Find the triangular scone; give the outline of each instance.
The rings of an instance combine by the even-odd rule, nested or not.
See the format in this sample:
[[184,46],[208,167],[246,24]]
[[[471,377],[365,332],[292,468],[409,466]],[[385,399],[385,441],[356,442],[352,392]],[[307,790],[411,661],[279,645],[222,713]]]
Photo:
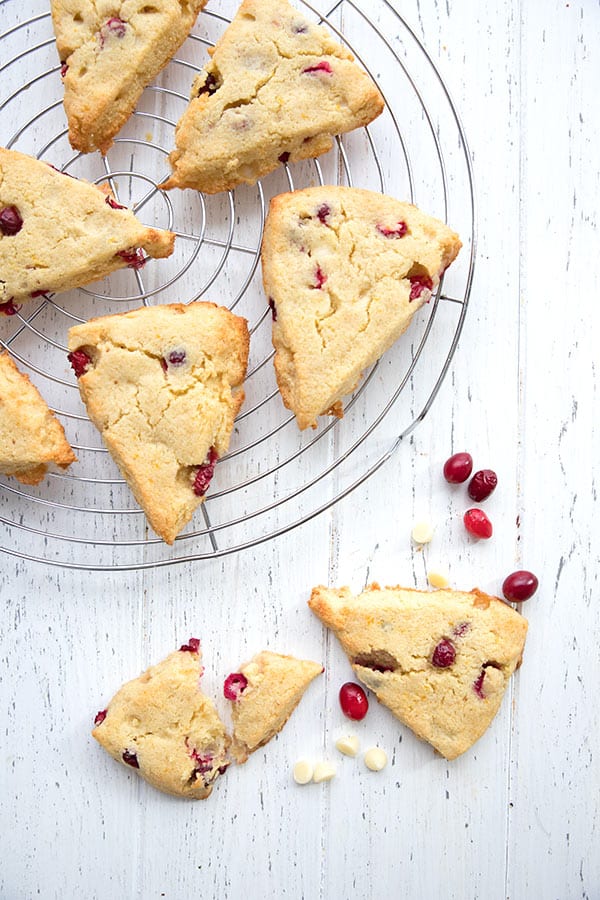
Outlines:
[[285,0],[244,0],[231,24],[211,52],[212,59],[194,80],[189,107],[178,123],[175,137],[176,149],[169,155],[173,173],[163,188],[193,188],[209,193],[224,191],[242,183],[254,184],[258,178],[275,169],[280,163],[318,156],[332,148],[332,136],[366,125],[383,111],[383,100],[374,83],[354,62],[349,51],[333,40],[329,31],[310,22]]
[[230,739],[211,700],[201,692],[200,683],[202,672],[199,641],[192,637],[189,642],[135,679],[123,685],[104,710],[96,715],[93,736],[112,757],[136,770],[150,784],[163,792],[190,799],[204,799],[210,795],[214,781],[226,769],[229,762],[227,755]]
[[94,319],[69,329],[69,355],[87,410],[153,529],[168,543],[172,543],[203,500],[213,474],[217,459],[227,451],[235,417],[245,397],[241,387],[246,373],[249,343],[247,321],[210,302],[146,307],[121,314]]
[[64,291],[90,283],[126,266],[138,268],[144,263],[143,249],[150,257],[167,257],[173,252],[175,234],[143,226],[129,209],[120,207],[113,199],[97,186],[61,173],[48,164],[18,152],[0,148],[0,304],[17,304],[44,293]]
[[13,476],[23,484],[38,484],[46,475],[50,463],[64,469],[77,459],[65,437],[63,428],[28,377],[18,370],[10,356],[4,352],[0,352],[0,472],[5,475]]
[[100,2],[85,0],[51,0],[52,16],[62,70],[65,94],[64,105],[69,127],[69,139],[73,148],[86,153],[96,150],[106,153],[113,142],[113,138],[131,115],[144,89],[169,61],[187,37],[207,0],[154,0],[138,3],[131,0],[112,0]]
[[398,719],[431,744],[447,759],[452,759],[468,750],[487,729],[499,708],[509,679],[521,661],[528,624],[521,615],[499,599],[475,590],[469,593],[447,590],[424,592],[397,587],[380,589],[378,585],[372,585],[356,597],[347,587],[337,590],[320,587],[314,588],[309,604],[314,613],[335,633],[348,657],[357,676]]
[[300,701],[307,687],[314,678],[323,672],[323,667],[317,663],[267,651],[263,651],[241,667],[239,671],[228,676],[224,686],[225,697],[232,701],[232,716],[234,727],[231,754],[238,763],[244,763],[250,754],[265,744],[281,730]]
[[459,252],[461,243],[457,235],[443,223],[419,211],[416,207],[377,193],[353,188],[322,186],[273,197],[265,226],[262,248],[263,283],[272,310],[276,376],[284,404],[294,412],[299,428],[316,427],[318,415],[342,415],[342,398],[354,389],[364,369],[376,361],[407,328],[415,312],[429,299],[442,274]]

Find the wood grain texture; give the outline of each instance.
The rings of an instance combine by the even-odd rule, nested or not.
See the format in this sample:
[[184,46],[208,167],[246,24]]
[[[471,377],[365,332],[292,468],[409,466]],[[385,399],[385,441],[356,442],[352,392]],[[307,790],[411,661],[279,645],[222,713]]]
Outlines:
[[[599,442],[597,293],[600,123],[598,113],[600,3],[481,0],[476,6],[432,0],[406,0],[398,9],[430,50],[461,112],[472,151],[478,196],[480,243],[472,300],[456,358],[429,415],[376,475],[333,509],[287,535],[235,556],[138,573],[84,573],[56,570],[0,555],[0,616],[2,740],[0,898],[154,898],[374,898],[386,894],[407,898],[596,900],[600,896],[598,636],[600,627],[597,489]],[[425,588],[428,569],[446,569],[454,587],[498,592],[505,574],[523,566],[540,575],[539,594],[522,608],[531,625],[524,658],[494,725],[470,752],[449,764],[375,705],[363,722],[349,725],[339,710],[335,694],[352,672],[343,654],[305,606],[312,586],[319,582],[360,588],[371,580]],[[263,647],[319,660],[326,666],[281,734],[243,767],[231,767],[207,802],[185,803],[160,795],[104,754],[89,735],[91,720],[120,685],[192,635],[203,638],[206,690],[220,697],[223,676]],[[496,527],[492,541],[476,543],[465,536],[460,517],[469,504],[463,488],[448,488],[440,468],[451,451],[471,451],[477,466],[497,469],[500,486],[485,506]],[[336,753],[333,741],[348,730],[360,736],[362,750],[377,744],[387,750],[390,765],[379,775]],[[339,775],[329,784],[297,787],[290,768],[300,756],[334,759]],[[432,543],[419,550],[409,541],[412,524],[429,517],[437,528]]]

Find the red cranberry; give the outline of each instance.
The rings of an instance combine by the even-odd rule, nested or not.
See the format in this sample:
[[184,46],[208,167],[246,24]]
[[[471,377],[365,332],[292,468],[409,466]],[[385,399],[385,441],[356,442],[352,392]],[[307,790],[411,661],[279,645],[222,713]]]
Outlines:
[[286,151],[285,151],[278,157],[279,161],[283,164],[287,163],[290,157],[290,153]]
[[0,209],[0,230],[4,236],[14,236],[20,231],[23,225],[23,221],[19,211],[16,206],[12,205]]
[[518,570],[507,576],[503,583],[502,589],[504,597],[510,602],[522,602],[532,597],[538,587],[538,578],[531,572],[524,570]]
[[483,683],[485,676],[485,669],[482,669],[481,673],[473,683],[472,686],[473,690],[481,699],[485,699],[485,695],[483,691]]
[[317,216],[319,220],[322,224],[326,224],[327,219],[331,213],[331,210],[328,204],[322,204],[317,211]]
[[453,455],[445,462],[443,469],[443,474],[446,481],[452,484],[457,484],[462,483],[468,479],[471,473],[473,465],[473,461],[471,455],[465,452],[461,452]]
[[118,17],[110,17],[107,21],[103,27],[107,29],[110,32],[116,37],[121,38],[125,35],[126,29],[126,24],[123,20]]
[[458,637],[462,637],[470,628],[470,622],[464,622],[459,624],[454,628],[453,632],[454,636]]
[[180,652],[189,652],[195,654],[199,653],[200,644],[200,640],[197,638],[191,637],[186,645],[184,644],[179,647]]
[[448,668],[454,664],[456,656],[456,651],[452,642],[447,639],[442,639],[436,646],[432,655],[432,665],[438,668]]
[[246,688],[248,683],[247,678],[241,673],[232,673],[225,679],[224,686],[224,694],[225,698],[232,701],[236,701]]
[[48,299],[48,296],[47,296],[49,292],[44,290],[38,290],[31,292],[30,296],[34,299],[39,297],[42,296],[46,299]]
[[315,284],[312,286],[316,289],[321,289],[327,280],[327,275],[323,273],[322,269],[318,266],[315,273]]
[[410,301],[417,299],[422,295],[425,290],[431,291],[433,287],[433,281],[428,275],[418,275],[410,278],[411,289],[409,297]]
[[106,718],[107,714],[107,710],[105,709],[98,712],[95,717],[94,722],[94,726],[98,726],[103,723]]
[[487,539],[491,537],[493,532],[493,527],[491,522],[483,510],[473,508],[466,511],[463,517],[465,527],[469,533],[478,538]]
[[78,378],[85,374],[91,364],[91,358],[82,350],[76,350],[69,353],[67,357],[77,378]]
[[20,305],[15,305],[12,297],[7,301],[0,304],[0,312],[7,316],[11,316],[16,315],[20,311],[21,307]]
[[116,255],[123,259],[129,268],[137,270],[141,269],[145,264],[147,260],[140,248],[132,248],[128,250],[118,251]]
[[491,469],[480,470],[474,474],[468,486],[468,493],[470,498],[477,502],[481,502],[489,497],[495,489],[497,485],[497,474],[492,470]]
[[216,462],[219,457],[214,447],[210,447],[206,462],[199,466],[195,475],[192,488],[194,493],[198,496],[204,496],[209,486],[213,476]]
[[124,750],[122,756],[123,761],[134,768],[139,769],[139,764],[137,756],[135,752],[131,752],[127,750]]
[[272,319],[273,321],[277,321],[277,311],[276,307],[275,302],[272,297],[269,297],[268,304],[271,310]]
[[62,62],[61,65],[60,73],[62,78],[64,78],[65,77],[68,70],[68,66],[66,62]]
[[169,364],[176,367],[184,364],[186,359],[186,354],[185,350],[181,349],[177,349],[170,352],[167,358]]
[[408,230],[407,223],[400,220],[395,228],[390,228],[386,226],[378,225],[376,226],[378,231],[384,236],[388,238],[401,238],[407,234]]
[[120,204],[110,196],[106,196],[105,201],[112,209],[119,209],[119,210],[128,208],[125,206]]
[[329,62],[324,60],[318,63],[313,66],[310,66],[302,70],[302,74],[310,73],[323,72],[329,74],[333,74],[333,70]]
[[209,73],[206,78],[204,83],[198,91],[197,96],[198,97],[204,94],[211,94],[215,93],[220,86],[218,82],[216,77],[211,73]]
[[362,720],[367,714],[369,704],[366,694],[360,685],[351,682],[347,682],[340,687],[339,696],[339,700],[342,711],[348,718],[355,720]]

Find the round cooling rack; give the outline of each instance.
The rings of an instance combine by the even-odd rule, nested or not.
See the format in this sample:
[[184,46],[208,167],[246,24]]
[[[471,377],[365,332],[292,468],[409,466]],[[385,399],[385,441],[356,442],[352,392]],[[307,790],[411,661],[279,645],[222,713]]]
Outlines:
[[[24,21],[19,0],[0,0],[0,144],[44,159],[67,173],[111,186],[116,197],[147,224],[177,232],[174,256],[164,260],[150,260],[142,270],[123,270],[85,289],[34,299],[13,316],[0,318],[0,343],[30,377],[62,422],[79,461],[63,473],[52,473],[38,486],[30,487],[0,476],[0,550],[18,557],[81,570],[141,569],[227,555],[280,535],[328,509],[381,467],[428,411],[450,366],[467,310],[475,260],[475,206],[470,158],[460,119],[434,64],[412,29],[386,0],[340,0],[328,9],[293,0],[306,17],[326,25],[376,81],[387,103],[383,114],[367,127],[339,138],[331,152],[319,159],[282,167],[253,186],[210,196],[191,191],[160,192],[157,187],[170,174],[166,156],[174,145],[174,127],[187,105],[191,82],[235,12],[235,4],[220,3],[218,13],[209,6],[199,16],[194,31],[154,84],[146,89],[135,112],[106,156],[78,154],[70,148],[63,109],[60,69],[46,0],[32,0]],[[386,355],[365,374],[340,420],[324,418],[316,431],[300,432],[278,395],[272,363],[271,318],[260,280],[259,250],[269,201],[275,194],[316,184],[344,184],[383,192],[412,202],[448,223],[462,236],[463,249],[429,304],[417,312],[409,329]],[[201,299],[223,304],[248,319],[251,340],[245,403],[237,419],[228,454],[219,461],[209,496],[171,548],[155,537],[86,415],[66,356],[67,328],[90,318],[147,305]]]

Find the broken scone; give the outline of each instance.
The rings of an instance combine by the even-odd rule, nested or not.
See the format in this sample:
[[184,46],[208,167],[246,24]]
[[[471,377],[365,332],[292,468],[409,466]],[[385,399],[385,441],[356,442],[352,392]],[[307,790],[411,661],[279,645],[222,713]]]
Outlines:
[[237,671],[229,675],[224,683],[224,696],[232,702],[232,715],[234,726],[231,754],[238,763],[244,763],[250,754],[265,744],[281,730],[298,704],[311,681],[323,672],[323,667],[317,663],[263,650]]
[[247,369],[249,338],[246,320],[209,302],[146,307],[120,314],[95,319],[69,329],[69,359],[77,377],[81,394],[89,414],[155,532],[171,544],[203,500],[219,457],[227,450],[236,415],[244,399],[242,385]]
[[69,139],[72,147],[85,153],[98,149],[104,154],[111,147],[114,137],[132,113],[144,89],[169,61],[187,37],[207,0],[155,0],[138,3],[131,0],[114,0],[99,2],[84,0],[51,0],[52,16],[65,91],[64,104],[69,126]]
[[191,638],[189,642],[135,679],[123,685],[104,710],[96,715],[93,736],[114,759],[133,768],[154,787],[166,793],[190,799],[204,799],[209,796],[216,778],[225,771],[229,762],[227,752],[230,740],[211,700],[202,693],[200,686],[202,671],[199,639]]
[[211,53],[212,59],[198,75],[192,87],[190,105],[178,123],[175,137],[176,149],[169,155],[173,173],[162,188],[192,188],[210,193],[224,191],[242,183],[252,184],[282,163],[319,156],[331,148],[334,136],[367,124],[383,111],[383,99],[371,79],[355,64],[349,51],[333,40],[328,30],[311,23],[285,0],[244,0],[235,17]]
[[144,226],[132,212],[116,203],[110,195],[91,183],[62,174],[49,164],[15,151],[0,148],[0,306],[9,312],[18,304],[48,292],[60,292],[85,285],[124,267],[140,268],[145,262],[144,250],[150,257],[167,257],[173,252],[175,234]]
[[406,329],[416,311],[429,300],[446,268],[452,263],[462,246],[458,237],[446,224],[419,211],[416,207],[381,194],[355,188],[322,186],[274,196],[265,225],[261,256],[264,286],[272,312],[275,373],[284,404],[294,412],[299,428],[316,427],[318,415],[342,415],[342,398],[355,388],[363,371],[380,357]]
[[76,458],[65,436],[63,428],[28,377],[19,371],[8,353],[0,352],[0,473],[14,477],[23,484],[38,484],[45,476],[51,463],[65,470]]
[[308,605],[325,625],[334,631],[348,657],[357,676],[397,718],[448,759],[453,759],[467,750],[484,734],[499,708],[510,677],[521,662],[527,629],[527,620],[501,600],[478,591],[462,592],[447,590],[425,592],[397,587],[381,588],[375,584],[356,597],[348,588],[334,589],[315,587]]

